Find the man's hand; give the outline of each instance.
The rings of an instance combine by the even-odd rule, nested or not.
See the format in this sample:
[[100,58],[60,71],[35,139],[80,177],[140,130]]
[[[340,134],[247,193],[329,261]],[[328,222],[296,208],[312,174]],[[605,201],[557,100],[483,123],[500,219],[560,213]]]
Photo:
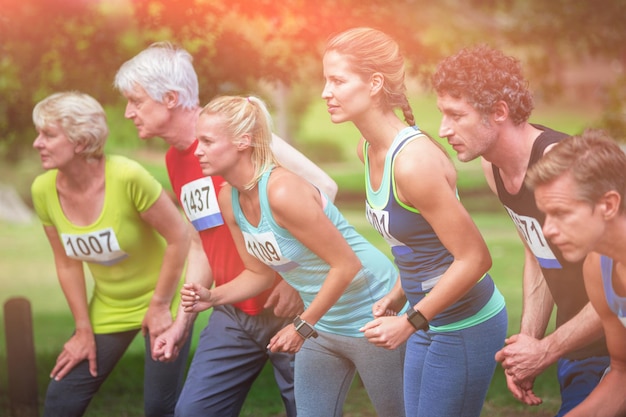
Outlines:
[[533,390],[534,380],[528,380],[520,382],[516,382],[510,374],[505,371],[505,375],[508,389],[516,399],[528,405],[533,406],[539,405],[542,403],[542,399],[536,396]]
[[272,308],[273,306],[274,315],[278,317],[292,318],[304,311],[304,304],[299,294],[296,290],[283,280],[281,279],[279,283],[276,285],[265,303],[264,308]]
[[505,340],[506,346],[496,353],[495,357],[496,361],[501,362],[503,367],[508,375],[512,376],[513,380],[517,383],[528,380],[533,380],[547,368],[552,364],[549,352],[542,341],[524,334],[517,334],[510,337]]

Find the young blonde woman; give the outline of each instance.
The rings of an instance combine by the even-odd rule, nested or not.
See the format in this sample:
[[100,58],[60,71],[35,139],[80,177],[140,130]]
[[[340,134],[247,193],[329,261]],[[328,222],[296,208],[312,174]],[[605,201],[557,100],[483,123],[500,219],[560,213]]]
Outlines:
[[196,127],[198,145],[195,152],[205,175],[220,175],[229,184],[220,191],[219,202],[225,222],[229,227],[245,268],[236,279],[210,290],[195,284],[185,284],[182,294],[182,304],[190,313],[248,298],[272,286],[277,272],[298,291],[304,302],[304,311],[272,337],[268,346],[269,351],[295,352],[295,396],[298,417],[341,416],[344,402],[354,376],[358,372],[379,416],[403,416],[402,382],[403,344],[394,350],[379,349],[368,342],[359,329],[372,319],[371,306],[392,289],[398,279],[393,264],[350,226],[325,194],[304,179],[278,165],[270,148],[272,138],[270,117],[264,103],[256,97],[219,97],[210,102],[201,112]]
[[[389,243],[401,277],[402,290],[395,290],[376,305],[374,313],[380,316],[361,329],[372,344],[392,349],[407,341],[404,371],[405,407],[407,416],[434,417],[462,417],[479,416],[496,364],[493,356],[502,346],[506,335],[507,319],[504,300],[487,272],[491,265],[491,259],[483,238],[459,200],[456,187],[456,170],[445,151],[417,127],[405,93],[404,63],[397,43],[386,34],[372,28],[354,28],[337,35],[328,42],[323,59],[325,85],[322,96],[326,101],[331,119],[334,123],[352,122],[363,135],[356,150],[365,167],[367,219]],[[383,316],[383,312],[390,310],[400,313],[406,296],[411,306],[406,314]],[[405,120],[401,120],[394,112],[400,108]]]
[[[144,405],[146,416],[172,416],[183,381],[188,349],[187,343],[176,362],[162,363],[151,358],[151,347],[157,337],[172,324],[171,306],[182,272],[189,245],[188,228],[173,203],[163,191],[161,185],[139,164],[122,156],[104,155],[103,150],[108,133],[105,112],[94,98],[79,92],[54,93],[37,104],[32,113],[38,135],[33,145],[40,155],[42,167],[48,171],[37,177],[32,185],[33,203],[52,248],[58,278],[75,322],[75,331],[63,348],[52,371],[44,406],[44,417],[71,417],[83,415],[89,403],[137,334],[141,330],[145,338]],[[88,266],[95,283],[91,300],[87,299],[84,264]]]

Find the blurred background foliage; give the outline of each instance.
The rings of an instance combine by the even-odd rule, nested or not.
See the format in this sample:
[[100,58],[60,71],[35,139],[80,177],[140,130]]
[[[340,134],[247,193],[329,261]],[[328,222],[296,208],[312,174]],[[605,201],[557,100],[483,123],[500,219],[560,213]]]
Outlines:
[[[303,113],[312,100],[318,100],[323,84],[320,56],[325,42],[331,34],[354,26],[365,25],[381,29],[398,40],[408,61],[411,77],[422,88],[428,89],[428,76],[441,58],[471,44],[487,43],[521,59],[536,95],[544,100],[565,97],[586,106],[600,106],[602,116],[598,123],[619,139],[626,139],[626,77],[624,73],[626,62],[626,3],[622,0],[446,0],[430,1],[418,0],[29,0],[0,0],[0,158],[6,163],[18,161],[30,148],[35,133],[31,119],[32,108],[36,102],[55,91],[80,90],[92,95],[107,107],[117,109],[112,125],[123,118],[123,99],[111,86],[114,74],[122,63],[153,42],[167,40],[180,44],[191,52],[200,78],[201,104],[217,94],[257,91],[274,105],[278,133],[289,140],[297,130]],[[327,154],[330,144],[321,143]]]

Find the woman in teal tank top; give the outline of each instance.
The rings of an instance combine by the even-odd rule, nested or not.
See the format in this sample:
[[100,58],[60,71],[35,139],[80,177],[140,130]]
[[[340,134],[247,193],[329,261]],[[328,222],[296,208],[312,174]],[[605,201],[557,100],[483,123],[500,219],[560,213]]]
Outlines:
[[197,312],[215,306],[233,303],[250,297],[272,286],[277,272],[298,291],[304,302],[305,310],[272,338],[267,348],[273,352],[281,351],[296,353],[294,387],[298,417],[341,416],[343,405],[354,375],[358,372],[379,416],[404,416],[402,392],[402,369],[404,345],[392,350],[381,349],[369,343],[359,329],[372,319],[372,305],[394,288],[398,279],[397,271],[388,258],[358,234],[320,190],[302,178],[278,165],[271,151],[271,120],[264,103],[256,97],[219,97],[210,102],[201,112],[196,127],[198,143],[196,154],[205,175],[220,175],[231,185],[223,187],[218,197],[224,220],[229,227],[246,269],[234,280],[210,290],[195,284],[186,284],[181,292],[183,305],[188,312]]

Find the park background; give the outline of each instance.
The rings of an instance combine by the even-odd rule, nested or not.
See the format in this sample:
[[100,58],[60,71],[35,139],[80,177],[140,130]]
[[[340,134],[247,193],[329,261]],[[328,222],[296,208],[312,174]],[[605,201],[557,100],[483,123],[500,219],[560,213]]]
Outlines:
[[[320,56],[325,40],[334,33],[350,27],[364,25],[381,28],[399,41],[409,66],[408,93],[419,126],[436,137],[440,118],[427,78],[439,60],[465,46],[485,42],[521,59],[537,104],[531,120],[574,134],[589,126],[606,128],[618,139],[625,138],[626,3],[620,0],[553,0],[441,0],[433,3],[420,0],[285,0],[278,2],[270,0],[0,0],[0,187],[30,206],[30,183],[41,171],[37,154],[30,146],[36,135],[31,118],[32,106],[54,91],[79,90],[88,93],[105,105],[111,130],[106,152],[126,154],[140,161],[168,188],[162,140],[139,141],[133,124],[123,118],[124,101],[112,86],[113,75],[122,63],[154,41],[171,40],[191,51],[200,80],[201,105],[217,94],[257,94],[270,102],[278,133],[327,171],[340,187],[336,202],[353,225],[388,255],[386,244],[367,226],[364,215],[363,170],[354,153],[359,134],[350,124],[332,125],[320,96],[323,85]],[[32,305],[40,403],[56,356],[74,328],[72,318],[56,278],[52,255],[39,222],[31,216],[20,217],[14,212],[0,220],[0,304],[12,297],[27,297]],[[509,312],[509,335],[518,331],[521,308],[522,247],[512,223],[487,188],[478,161],[462,164],[456,162],[459,173],[459,194],[484,236],[493,257],[492,275],[506,298]],[[137,339],[88,409],[87,416],[142,416],[142,343]],[[501,369],[497,369],[484,409],[483,416],[550,416],[558,406],[558,388],[552,367],[536,381],[536,392],[545,400],[542,406],[531,408],[518,404],[507,391]],[[251,391],[242,416],[282,416],[282,407],[270,369],[266,368]],[[368,397],[356,379],[345,408],[345,416],[374,416]],[[0,416],[9,415],[4,320],[0,320]],[[196,320],[196,338],[208,317],[208,311]]]

